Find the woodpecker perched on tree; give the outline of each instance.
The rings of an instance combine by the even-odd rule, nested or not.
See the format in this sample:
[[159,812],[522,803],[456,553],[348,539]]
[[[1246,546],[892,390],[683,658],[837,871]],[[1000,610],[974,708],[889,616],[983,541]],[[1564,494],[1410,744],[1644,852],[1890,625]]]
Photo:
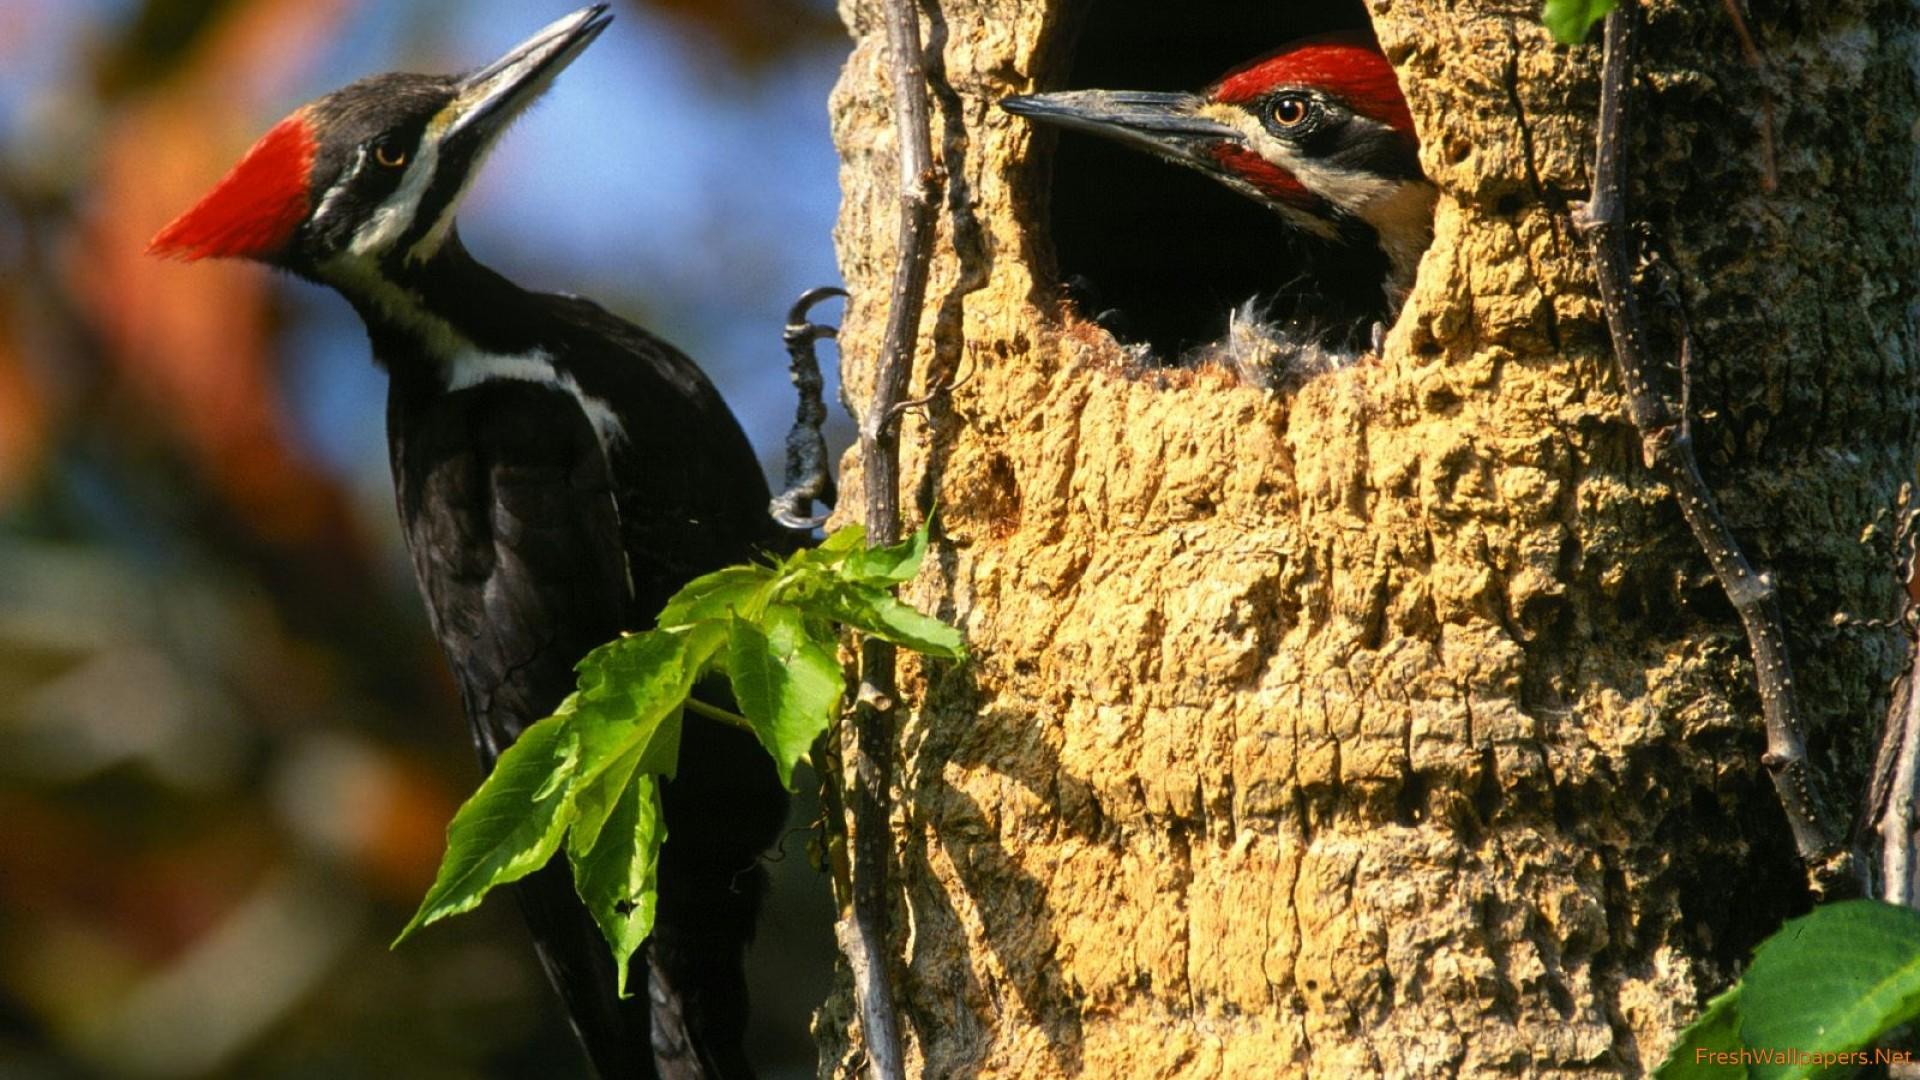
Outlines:
[[[1302,39],[1230,72],[1200,93],[1088,90],[1009,97],[1001,107],[1020,116],[1112,139],[1204,173],[1274,211],[1302,231],[1328,244],[1377,246],[1388,272],[1381,282],[1385,315],[1396,312],[1411,286],[1418,260],[1431,241],[1435,188],[1422,173],[1411,115],[1390,64],[1370,40],[1356,34],[1334,34]],[[1249,308],[1236,312],[1236,334],[1247,333]]]
[[[602,3],[555,22],[492,64],[465,76],[377,75],[305,105],[268,132],[210,194],[154,238],[152,252],[188,259],[244,256],[330,286],[344,295],[365,321],[376,362],[389,373],[388,434],[400,516],[432,624],[457,679],[484,767],[574,689],[574,663],[624,630],[643,630],[671,594],[693,577],[794,541],[768,517],[769,491],[745,434],[698,366],[671,346],[583,298],[526,291],[472,259],[453,223],[458,200],[497,138],[610,23]],[[576,896],[563,858],[516,888],[543,963],[602,1077],[750,1076],[740,1045],[746,1012],[742,959],[765,883],[757,858],[779,831],[786,803],[770,760],[749,735],[708,723],[686,724],[679,773],[663,792],[669,834],[659,873],[661,893],[647,975],[634,975],[633,998],[620,999],[609,948]]]

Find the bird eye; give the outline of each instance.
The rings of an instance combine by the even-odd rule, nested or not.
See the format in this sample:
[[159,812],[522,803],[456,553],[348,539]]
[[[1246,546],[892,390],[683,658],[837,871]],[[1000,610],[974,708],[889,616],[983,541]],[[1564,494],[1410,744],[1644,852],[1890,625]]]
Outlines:
[[1305,123],[1312,115],[1312,106],[1308,100],[1298,95],[1285,95],[1275,101],[1271,109],[1272,119],[1282,128],[1295,128]]
[[382,140],[374,145],[374,158],[379,165],[390,169],[403,167],[407,162],[408,156],[406,150]]

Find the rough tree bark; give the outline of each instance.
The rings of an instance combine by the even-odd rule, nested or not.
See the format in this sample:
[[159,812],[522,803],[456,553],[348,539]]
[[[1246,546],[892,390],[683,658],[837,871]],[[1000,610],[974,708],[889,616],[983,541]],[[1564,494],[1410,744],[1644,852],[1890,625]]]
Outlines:
[[[990,104],[1005,94],[1061,85],[1086,0],[927,0],[937,146],[946,194],[914,394],[962,381],[904,436],[909,515],[940,505],[937,556],[914,596],[964,626],[977,658],[963,670],[909,668],[898,785],[895,937],[911,1073],[933,1077],[1635,1074],[1656,1065],[1676,1031],[1764,934],[1808,900],[1781,814],[1759,762],[1764,736],[1740,627],[1666,493],[1643,472],[1615,379],[1589,269],[1567,213],[1587,189],[1599,48],[1552,46],[1530,1],[1371,0],[1375,29],[1402,76],[1441,195],[1435,244],[1382,357],[1275,397],[1209,375],[1130,373],[1103,332],[1060,313],[1047,228],[1043,142]],[[1910,0],[1753,0],[1751,16],[1768,66],[1749,67],[1720,3],[1653,4],[1636,145],[1633,213],[1670,257],[1698,341],[1691,398],[1704,471],[1754,562],[1777,575],[1824,797],[1851,813],[1898,652],[1897,634],[1836,628],[1836,614],[1881,617],[1895,604],[1885,514],[1914,465],[1920,310],[1919,50]],[[833,102],[846,198],[837,240],[852,302],[844,335],[852,401],[866,401],[892,267],[898,184],[881,26],[873,0],[842,0],[858,45]],[[831,1073],[855,1064],[844,1001],[822,1013]],[[1777,135],[1777,191],[1763,190],[1762,116],[1770,98]]]

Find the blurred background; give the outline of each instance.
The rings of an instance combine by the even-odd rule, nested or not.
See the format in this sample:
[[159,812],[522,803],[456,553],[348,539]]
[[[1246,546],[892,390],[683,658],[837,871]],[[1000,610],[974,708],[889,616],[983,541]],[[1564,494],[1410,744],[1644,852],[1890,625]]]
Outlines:
[[[476,67],[578,4],[563,0],[0,0],[0,1077],[564,1077],[585,1075],[510,904],[497,900],[390,953],[388,943],[431,880],[449,815],[478,777],[466,731],[400,550],[385,456],[383,386],[354,313],[335,294],[246,265],[164,263],[142,257],[146,240],[211,186],[264,129],[305,101],[367,73]],[[826,97],[848,47],[829,0],[623,0],[616,23],[501,146],[465,204],[460,228],[473,252],[525,286],[580,292],[676,341],[704,364],[760,447],[771,476],[793,405],[778,337],[787,303],[804,288],[837,280],[829,238],[838,197]],[[757,948],[755,1055],[773,1077],[812,1075],[807,1019],[830,979],[830,903],[795,831],[771,867],[779,886]]]

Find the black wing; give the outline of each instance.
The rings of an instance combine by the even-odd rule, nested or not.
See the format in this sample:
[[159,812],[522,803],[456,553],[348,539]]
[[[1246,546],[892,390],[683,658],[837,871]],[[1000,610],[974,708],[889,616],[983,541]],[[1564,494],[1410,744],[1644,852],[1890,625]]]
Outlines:
[[457,678],[487,767],[532,722],[549,714],[574,685],[573,664],[623,629],[629,593],[619,518],[606,462],[584,414],[566,392],[532,382],[494,381],[456,393],[409,394],[397,377],[390,397],[389,434],[402,527],[435,630]]
[[592,398],[608,406],[621,431],[607,442],[625,544],[635,584],[634,617],[640,628],[650,624],[667,599],[692,578],[770,551],[792,550],[797,538],[774,523],[768,511],[771,496],[754,450],[727,405],[694,362],[665,341],[579,297],[548,296],[563,337],[554,354],[565,359],[567,373]]
[[[648,627],[668,598],[694,577],[774,551],[792,550],[799,538],[775,524],[769,513],[770,493],[751,445],[721,397],[696,365],[672,346],[581,298],[549,297],[567,335],[554,353],[567,359],[567,372],[587,395],[611,408],[622,430],[607,440],[619,519],[634,585],[633,629]],[[759,856],[778,836],[788,804],[770,759],[750,735],[696,718],[683,728],[679,774],[662,789],[669,839],[661,855],[659,908],[650,953],[661,972],[655,989],[670,988],[709,1075],[731,1079],[752,1076],[741,1047],[748,1015],[744,960],[766,884]],[[735,708],[723,685],[703,685],[699,697],[723,708]],[[661,1045],[656,1060],[667,1073],[671,1056]],[[656,1026],[668,1026],[656,1011]]]
[[[571,391],[538,382],[495,380],[453,394],[394,375],[389,411],[390,442],[403,529],[436,632],[458,681],[484,767],[573,690],[577,660],[623,631],[647,627],[669,595],[698,575],[793,543],[768,517],[766,484],[738,423],[692,362],[637,329],[602,313],[599,341],[634,339],[620,354],[586,357],[566,373],[617,420],[619,431],[596,430]],[[559,859],[515,888],[542,959],[602,1077],[752,1076],[741,1047],[748,1013],[743,962],[766,883],[759,859],[784,822],[786,800],[769,759],[749,735],[698,720],[684,730],[679,775],[662,790],[669,840],[662,857],[660,905],[648,957],[663,970],[653,979],[636,963],[632,999],[618,1000],[608,947],[574,894],[568,867]],[[724,688],[705,686],[701,697],[732,709]]]
[[[395,377],[389,401],[389,433],[401,522],[433,625],[460,687],[483,766],[487,768],[526,726],[548,715],[574,687],[576,661],[622,630],[629,594],[618,516],[606,463],[584,414],[566,392],[533,383],[496,381],[450,395]],[[646,994],[621,1001],[607,944],[574,893],[569,867],[559,858],[514,888],[543,963],[596,1067],[607,1079],[654,1076]]]

